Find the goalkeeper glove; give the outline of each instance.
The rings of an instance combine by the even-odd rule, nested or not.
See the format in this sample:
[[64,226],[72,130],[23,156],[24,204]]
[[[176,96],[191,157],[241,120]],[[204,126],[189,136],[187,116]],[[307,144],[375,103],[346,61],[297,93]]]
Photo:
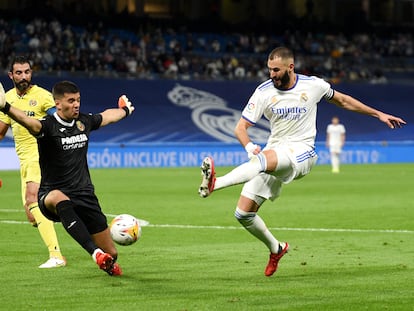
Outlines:
[[123,96],[119,97],[118,103],[118,107],[126,112],[126,116],[129,116],[134,110],[135,109],[133,105],[132,107],[132,104],[126,96],[127,95],[121,95]]

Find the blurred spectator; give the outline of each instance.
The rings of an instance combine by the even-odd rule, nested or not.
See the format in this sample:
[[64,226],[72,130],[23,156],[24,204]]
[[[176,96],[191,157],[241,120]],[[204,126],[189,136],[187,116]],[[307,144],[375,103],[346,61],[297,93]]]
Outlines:
[[[264,70],[261,61],[274,45],[286,45],[293,49],[296,55],[296,72],[322,77],[335,83],[343,81],[368,81],[372,83],[387,83],[386,70],[413,70],[413,35],[409,33],[393,33],[388,36],[382,36],[365,33],[343,34],[318,33],[298,31],[292,32],[288,31],[281,36],[264,34],[244,33],[218,34],[189,32],[182,28],[177,31],[171,28],[164,30],[148,25],[146,32],[141,29],[135,34],[132,30],[106,28],[101,21],[94,24],[91,20],[84,26],[63,24],[56,19],[48,21],[41,18],[35,18],[26,23],[20,22],[9,23],[0,17],[0,68],[7,70],[11,58],[16,54],[26,54],[34,60],[37,74],[66,71],[95,76],[116,77],[124,75],[131,77],[152,79],[156,76],[171,79],[214,79],[263,80],[268,78],[268,73]],[[308,14],[312,13],[312,6],[309,5]]]

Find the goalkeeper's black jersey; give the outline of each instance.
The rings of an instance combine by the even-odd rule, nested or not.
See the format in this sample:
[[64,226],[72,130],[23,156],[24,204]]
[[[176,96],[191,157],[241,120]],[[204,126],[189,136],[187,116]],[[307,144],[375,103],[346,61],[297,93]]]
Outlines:
[[90,132],[99,128],[103,117],[99,114],[92,115],[80,114],[78,118],[70,122],[63,121],[56,113],[52,116],[47,116],[41,120],[42,125],[42,129],[37,138],[39,153],[39,159],[41,171],[41,191],[49,191],[55,189],[66,191],[93,189],[87,162],[87,156],[89,136]]

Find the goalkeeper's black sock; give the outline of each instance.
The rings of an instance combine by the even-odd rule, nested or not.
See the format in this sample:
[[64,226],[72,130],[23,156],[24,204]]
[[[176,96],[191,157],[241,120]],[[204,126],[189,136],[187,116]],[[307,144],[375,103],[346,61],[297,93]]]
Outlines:
[[64,228],[86,251],[92,255],[97,247],[93,241],[90,234],[87,229],[83,222],[76,213],[74,209],[75,205],[71,200],[67,200],[59,202],[56,206],[56,210]]

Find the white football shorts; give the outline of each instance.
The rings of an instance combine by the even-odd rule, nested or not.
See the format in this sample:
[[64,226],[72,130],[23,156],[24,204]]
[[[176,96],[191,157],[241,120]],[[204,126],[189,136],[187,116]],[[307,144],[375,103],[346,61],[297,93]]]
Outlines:
[[342,146],[339,144],[331,144],[329,147],[330,154],[331,153],[338,153],[338,154],[342,152]]
[[276,170],[271,173],[262,173],[255,177],[244,185],[241,194],[246,197],[253,200],[260,206],[266,199],[274,200],[280,195],[282,184],[287,184],[296,179],[302,178],[309,173],[316,162],[318,157],[313,147],[300,143],[290,143],[277,145],[271,148],[266,147],[264,150],[272,149],[276,152],[278,159],[278,164]]

